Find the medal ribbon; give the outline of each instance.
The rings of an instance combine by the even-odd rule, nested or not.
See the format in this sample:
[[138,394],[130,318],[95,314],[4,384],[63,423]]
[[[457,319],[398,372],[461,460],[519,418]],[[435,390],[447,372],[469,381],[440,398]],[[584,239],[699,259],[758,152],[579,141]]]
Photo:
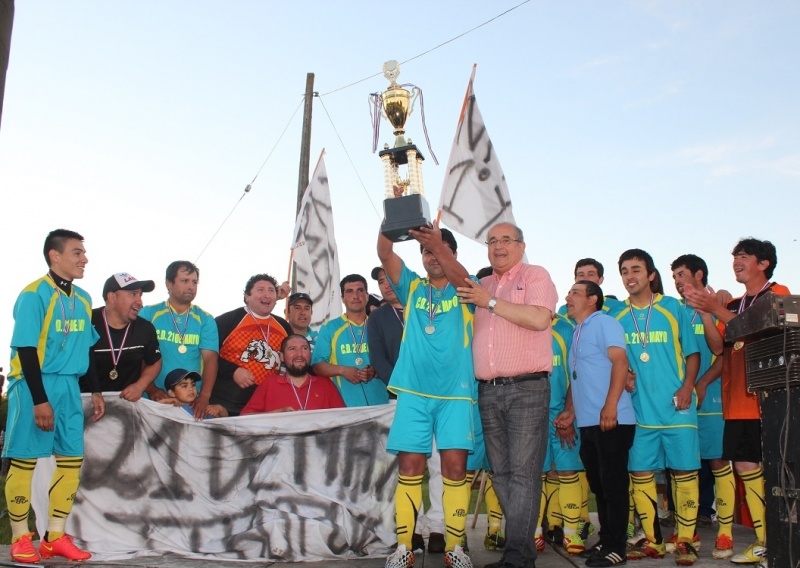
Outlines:
[[294,393],[301,410],[306,410],[308,403],[309,398],[311,389],[311,377],[307,378],[308,383],[308,387],[307,392],[305,399],[305,404],[301,403],[297,388],[292,381],[287,375],[286,378],[289,382],[292,387]]
[[246,312],[250,315],[256,324],[261,334],[264,339],[267,348],[272,349],[269,343],[269,336],[270,334],[272,317],[268,315],[268,323],[266,335],[257,317],[253,314],[249,308],[245,307]]
[[758,297],[759,294],[769,287],[770,283],[768,280],[755,295],[749,304],[746,304],[747,295],[743,296],[740,302],[738,309],[737,314],[741,314],[744,310],[750,307],[755,301]]
[[573,378],[576,378],[577,352],[583,325],[584,325],[585,321],[578,325],[573,333],[573,341],[571,347],[571,352],[570,356],[569,361],[571,365]]
[[347,317],[348,327],[353,340],[353,343],[356,344],[355,354],[363,354],[363,344],[365,339],[366,331],[366,320],[362,327],[360,336],[360,340],[356,343],[356,339],[352,324]]
[[118,363],[121,358],[121,354],[125,344],[130,328],[130,323],[126,326],[124,335],[116,355],[111,335],[106,313],[105,307],[102,312],[105,326],[105,330],[110,350],[114,369],[116,369]]
[[[439,310],[441,303],[434,305],[432,301],[432,291],[433,287],[429,279],[428,282],[428,308],[429,322],[432,326],[435,317]],[[441,293],[444,293],[450,285],[449,281]]]
[[58,294],[59,301],[62,315],[62,332],[64,336],[62,343],[62,347],[64,346],[67,338],[71,330],[71,321],[74,316],[75,310],[75,295],[74,293],[71,299],[70,317],[68,320],[66,310],[63,298],[64,293],[56,284],[52,277],[48,274],[48,278],[50,278],[54,285]]
[[168,300],[167,302],[169,311],[175,330],[179,337],[181,345],[184,345],[185,343],[184,339],[186,335],[188,327],[188,323],[190,315],[191,305],[190,306],[185,313],[186,315],[186,320],[184,324],[183,334],[180,330],[175,316],[175,313]]
[[649,307],[646,320],[645,332],[645,336],[643,337],[637,322],[632,303],[629,303],[629,309],[631,317],[643,348],[646,351],[649,335],[649,329],[653,305],[654,295],[651,293]]

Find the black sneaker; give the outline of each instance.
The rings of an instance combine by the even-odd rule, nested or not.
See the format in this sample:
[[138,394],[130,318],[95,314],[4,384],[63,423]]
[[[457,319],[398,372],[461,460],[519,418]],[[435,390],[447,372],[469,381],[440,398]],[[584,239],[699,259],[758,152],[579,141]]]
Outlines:
[[610,551],[605,552],[600,552],[588,559],[585,563],[586,566],[592,568],[600,568],[624,565],[627,563],[627,559],[626,555]]
[[603,547],[599,541],[598,543],[578,554],[579,557],[588,559],[595,555],[599,555]]
[[445,552],[445,538],[443,534],[435,532],[431,532],[429,536],[428,543],[428,553],[439,554]]

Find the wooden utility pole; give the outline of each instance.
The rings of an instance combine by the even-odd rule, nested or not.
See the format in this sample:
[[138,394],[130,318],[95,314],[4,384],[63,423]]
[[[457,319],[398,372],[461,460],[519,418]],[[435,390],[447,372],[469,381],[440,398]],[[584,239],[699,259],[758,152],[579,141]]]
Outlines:
[[314,91],[313,92],[314,80],[314,74],[308,72],[306,82],[302,135],[301,142],[298,187],[297,196],[296,215],[299,214],[302,199],[309,182],[310,156],[311,134],[312,115]]
[[14,0],[0,0],[0,117],[2,117],[2,113],[6,78],[6,74],[9,62],[11,38],[15,8]]
[[[313,98],[315,94],[313,90],[314,80],[314,73],[307,73],[306,85],[304,103],[303,127],[302,131],[296,208],[296,218],[299,213],[304,193],[309,183],[310,155]],[[292,292],[296,292],[297,285],[296,266],[290,259],[291,268],[290,273]]]

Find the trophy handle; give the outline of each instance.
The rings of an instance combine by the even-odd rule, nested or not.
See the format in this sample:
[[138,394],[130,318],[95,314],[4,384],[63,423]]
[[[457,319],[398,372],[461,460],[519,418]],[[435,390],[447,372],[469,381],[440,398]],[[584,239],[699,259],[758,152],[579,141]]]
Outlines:
[[414,111],[414,107],[417,100],[421,92],[420,88],[414,85],[407,85],[412,87],[412,93],[409,110],[409,117]]

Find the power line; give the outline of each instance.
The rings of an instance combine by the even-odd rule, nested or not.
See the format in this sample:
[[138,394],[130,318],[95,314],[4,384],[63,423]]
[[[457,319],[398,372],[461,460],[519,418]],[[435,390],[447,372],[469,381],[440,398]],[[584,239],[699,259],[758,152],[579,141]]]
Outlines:
[[285,134],[303,103],[305,97],[302,97],[300,102],[292,114],[286,125],[267,156],[258,169],[251,182],[246,186],[241,195],[233,207],[195,259],[195,264],[213,241],[244,198],[251,190],[253,185]]
[[[401,65],[417,59],[467,35],[506,15],[531,1],[532,0],[525,0],[520,3],[495,16],[488,20],[464,32],[404,61],[400,62]],[[343,86],[319,95],[321,97],[323,97],[362,83],[371,79],[383,75],[379,72],[371,75],[362,79]]]

